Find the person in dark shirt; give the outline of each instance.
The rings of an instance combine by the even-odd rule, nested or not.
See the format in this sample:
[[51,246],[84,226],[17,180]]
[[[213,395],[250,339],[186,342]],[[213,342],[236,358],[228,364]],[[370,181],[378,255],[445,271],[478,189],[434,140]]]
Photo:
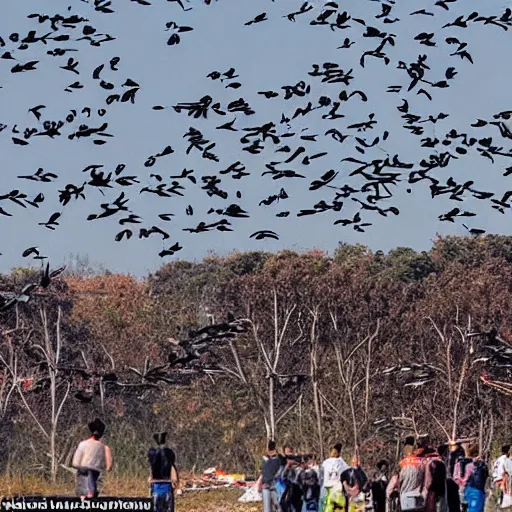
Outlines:
[[319,509],[320,493],[319,477],[315,461],[311,459],[302,464],[303,468],[299,473],[297,479],[302,491],[302,499],[303,505],[302,510],[306,512],[318,512]]
[[447,473],[445,464],[440,454],[435,449],[428,449],[423,457],[426,459],[425,474],[425,486],[427,493],[425,503],[425,512],[446,512],[446,485]]
[[465,451],[460,443],[450,442],[449,445],[449,460],[447,470],[448,468],[448,475],[452,478],[454,477],[455,471],[456,466],[460,460],[465,458]]
[[276,448],[276,442],[272,440],[268,442],[267,448],[267,452],[263,459],[262,473],[258,481],[258,491],[262,493],[263,503],[263,512],[277,512],[279,509],[279,503],[276,488],[276,478],[278,474],[282,469],[284,465],[284,458],[277,453]]
[[377,463],[377,471],[374,476],[371,486],[374,512],[385,512],[386,508],[386,489],[389,481],[388,474],[388,464],[386,460],[382,460]]
[[364,493],[368,491],[369,483],[367,476],[362,468],[358,457],[354,456],[352,460],[352,466],[344,471],[341,475],[340,479],[342,484],[346,498],[346,512],[352,512],[364,508],[364,501],[361,501],[361,493]]
[[450,472],[450,464],[451,458],[448,444],[443,444],[438,447],[438,452],[441,457],[444,461],[447,472],[446,479],[446,500],[448,512],[461,512],[460,498],[459,493],[459,489]]
[[298,481],[299,469],[299,463],[291,458],[294,454],[294,450],[290,445],[285,445],[283,449],[285,464],[280,474],[282,479],[286,487],[280,501],[281,512],[301,512],[302,508],[302,492]]
[[[155,511],[158,502],[165,501],[165,511],[174,512],[175,503],[174,502],[174,494],[179,484],[179,475],[175,463],[175,454],[173,450],[167,447],[167,432],[163,432],[154,434],[153,438],[157,444],[157,448],[151,448],[148,452],[148,460],[150,467],[150,476],[151,494],[155,503]],[[176,486],[173,485],[173,471],[175,475]]]

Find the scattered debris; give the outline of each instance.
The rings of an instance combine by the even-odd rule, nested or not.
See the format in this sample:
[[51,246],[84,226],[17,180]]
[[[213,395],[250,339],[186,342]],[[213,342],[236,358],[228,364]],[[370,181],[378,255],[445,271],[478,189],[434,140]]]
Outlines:
[[262,501],[262,497],[260,493],[258,492],[257,487],[255,484],[247,488],[246,492],[238,499],[238,502],[248,503],[251,502],[257,502]]

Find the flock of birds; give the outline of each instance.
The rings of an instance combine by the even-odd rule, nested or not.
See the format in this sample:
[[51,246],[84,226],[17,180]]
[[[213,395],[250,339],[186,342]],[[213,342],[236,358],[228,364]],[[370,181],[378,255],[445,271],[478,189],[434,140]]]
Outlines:
[[[249,208],[244,205],[244,179],[254,174],[256,166],[246,160],[271,152],[259,179],[270,178],[274,188],[258,203],[261,207],[278,207],[277,218],[312,216],[332,212],[337,215],[334,225],[348,226],[361,233],[372,224],[367,214],[399,215],[399,209],[390,202],[399,183],[406,181],[408,194],[416,183],[427,182],[432,198],[442,196],[454,202],[453,208],[439,217],[439,221],[452,222],[477,216],[460,205],[468,196],[491,203],[491,207],[503,214],[511,208],[512,189],[501,194],[479,189],[473,181],[457,181],[451,176],[444,180],[434,173],[467,156],[477,154],[491,164],[504,162],[504,177],[512,174],[512,109],[493,113],[486,119],[477,119],[465,130],[449,127],[440,135],[451,114],[442,112],[421,115],[412,103],[418,97],[435,105],[435,98],[456,81],[458,65],[473,65],[473,58],[463,33],[476,25],[506,31],[512,26],[512,11],[509,7],[496,14],[467,13],[457,15],[434,31],[415,34],[411,43],[396,36],[393,26],[409,22],[396,16],[397,0],[368,0],[367,19],[352,16],[339,1],[305,2],[281,18],[283,23],[307,22],[313,30],[327,30],[343,35],[339,55],[362,42],[375,46],[361,51],[358,65],[362,69],[379,65],[397,69],[397,84],[384,86],[390,98],[399,97],[396,109],[403,122],[402,139],[418,141],[418,147],[428,150],[429,156],[413,162],[383,149],[391,135],[374,112],[350,124],[343,121],[347,103],[370,103],[369,93],[353,87],[358,71],[332,62],[313,63],[302,81],[256,92],[258,97],[272,103],[277,118],[247,128],[246,121],[257,114],[248,97],[241,95],[244,85],[235,67],[205,71],[205,79],[235,95],[225,104],[214,99],[215,93],[170,105],[153,105],[154,112],[170,111],[189,126],[182,134],[188,146],[182,158],[192,153],[200,156],[205,168],[218,167],[209,174],[186,168],[167,177],[152,168],[168,164],[177,152],[174,142],[145,157],[144,168],[151,173],[148,178],[126,169],[131,165],[121,162],[114,169],[94,162],[82,170],[83,178],[58,189],[59,209],[38,223],[42,229],[57,230],[66,207],[90,197],[94,190],[115,195],[114,200],[100,203],[86,218],[90,224],[113,218],[120,226],[114,241],[161,236],[162,242],[161,258],[174,255],[183,248],[167,227],[181,212],[159,212],[157,223],[148,223],[131,208],[131,189],[166,203],[174,197],[184,197],[192,187],[199,187],[208,198],[223,201],[224,207],[210,207],[205,217],[182,230],[191,234],[234,231],[233,220],[250,218]],[[114,5],[110,0],[81,0],[81,7],[89,9],[90,17],[75,14],[71,6],[62,14],[31,13],[28,17],[37,27],[27,33],[0,34],[0,66],[10,66],[11,74],[40,73],[42,61],[25,58],[33,47],[45,47],[47,55],[72,77],[62,94],[74,94],[84,88],[82,63],[77,59],[85,44],[92,48],[107,47],[117,36],[99,31],[89,19],[95,16],[116,16]],[[26,147],[45,137],[50,141],[66,137],[71,141],[91,141],[91,161],[95,146],[104,146],[113,136],[108,118],[112,104],[135,104],[143,84],[121,73],[122,57],[113,56],[92,69],[91,78],[104,97],[102,106],[75,107],[62,119],[45,118],[46,104],[29,105],[33,125],[0,124],[0,137],[7,135],[15,146]],[[172,371],[214,373],[216,367],[208,365],[208,343],[231,338],[244,331],[243,323],[232,319],[226,323],[208,327],[172,344],[176,347],[165,366],[131,370],[145,382],[169,381]],[[0,216],[12,217],[16,214],[14,208],[37,209],[46,201],[45,190],[60,178],[56,173],[42,167],[18,176],[20,183],[33,182],[43,187],[34,197],[19,188],[0,195]],[[0,313],[27,301],[41,288],[45,289],[65,268],[52,271],[47,263],[39,282],[30,283],[18,292],[0,294]],[[328,155],[327,143],[334,144],[341,156],[353,149],[358,156],[345,156],[340,162],[351,167],[348,181],[344,181],[342,171],[328,168],[312,179],[310,169]],[[408,13],[409,17],[423,17],[426,23],[464,7],[462,0],[424,0],[430,6]],[[213,135],[207,135],[201,123],[211,118],[219,120],[215,129],[233,135],[239,158],[225,159],[219,152]],[[308,191],[326,193],[324,198],[293,212],[286,204],[292,202],[288,184],[300,180],[309,181]],[[194,34],[194,28],[171,21],[165,23],[166,45],[175,47]],[[418,386],[429,382],[435,369],[423,367],[391,370],[415,376],[406,386]],[[428,50],[443,48],[452,62],[441,75],[433,71]],[[395,59],[396,46],[418,44],[419,54],[411,63]],[[313,133],[296,125],[318,115],[327,126],[323,133]],[[254,240],[280,239],[274,224],[249,234]],[[272,14],[263,11],[243,23],[249,32],[269,20]],[[21,256],[43,261],[47,258],[36,245],[26,249]],[[188,0],[167,0],[185,12],[191,10]],[[510,360],[510,348],[496,348],[494,356]],[[149,10],[157,0],[130,0]],[[348,204],[356,203],[359,209],[354,215],[343,216]],[[315,86],[329,87],[333,94],[314,95]],[[191,218],[198,214],[190,203],[182,213]],[[484,230],[464,225],[473,236],[484,234]],[[227,190],[226,181],[239,187],[233,195]],[[104,382],[119,382],[110,370]],[[304,102],[290,111],[291,100]],[[218,1],[202,0],[212,9]],[[78,398],[86,402],[90,398],[80,391]]]
[[[368,103],[370,99],[365,91],[353,88],[357,69],[345,69],[334,62],[313,63],[305,80],[282,86],[280,90],[261,90],[257,95],[275,104],[276,119],[255,126],[240,128],[239,116],[246,121],[256,113],[248,98],[240,97],[224,105],[211,95],[169,106],[155,105],[154,111],[172,110],[190,121],[191,126],[182,134],[188,145],[185,154],[196,153],[204,159],[204,167],[216,165],[219,171],[206,174],[186,168],[167,177],[155,171],[148,178],[126,171],[128,164],[120,163],[113,169],[94,163],[83,168],[84,178],[57,191],[60,208],[38,224],[44,228],[56,231],[66,206],[87,198],[96,190],[102,194],[115,192],[115,199],[100,204],[86,219],[92,223],[111,218],[119,223],[115,241],[157,236],[162,238],[161,257],[171,256],[184,248],[167,227],[180,212],[160,212],[157,223],[148,223],[130,207],[130,190],[165,200],[185,196],[191,187],[200,187],[209,198],[224,201],[225,207],[211,207],[204,218],[182,230],[194,234],[216,231],[229,232],[234,231],[233,221],[250,217],[249,209],[244,204],[243,179],[254,173],[253,165],[241,161],[270,151],[273,155],[260,176],[279,183],[278,188],[260,201],[259,206],[270,207],[290,203],[286,183],[308,180],[310,192],[325,191],[326,197],[293,213],[289,207],[280,208],[275,217],[285,218],[295,213],[298,217],[333,212],[339,217],[333,223],[364,232],[371,224],[368,214],[399,215],[399,209],[390,203],[395,188],[406,179],[409,193],[413,184],[427,182],[432,197],[443,196],[454,202],[454,207],[438,218],[447,222],[473,217],[477,214],[462,208],[461,203],[467,196],[489,201],[494,209],[504,214],[511,206],[512,190],[501,194],[479,189],[472,180],[457,182],[453,177],[443,180],[434,174],[469,154],[478,154],[492,164],[512,158],[512,150],[504,147],[512,138],[512,110],[497,112],[486,120],[478,119],[465,131],[452,127],[436,137],[436,128],[449,118],[449,113],[421,115],[411,105],[413,97],[422,97],[431,102],[457,78],[457,64],[473,64],[473,58],[463,37],[464,31],[476,25],[507,31],[512,25],[512,9],[493,15],[470,12],[456,17],[433,32],[421,32],[413,38],[420,51],[417,59],[409,63],[394,60],[395,47],[409,43],[395,36],[393,26],[409,22],[395,16],[396,0],[368,0],[368,18],[353,17],[339,2],[304,2],[298,9],[283,16],[285,24],[308,20],[310,26],[343,34],[359,32],[357,41],[346,36],[338,48],[343,51],[363,41],[375,42],[375,47],[361,52],[359,64],[362,69],[378,62],[398,69],[397,85],[387,85],[387,93],[401,97],[397,107],[405,132],[399,137],[417,136],[420,148],[427,148],[431,155],[418,161],[403,161],[398,154],[389,154],[382,146],[391,136],[374,113],[343,127],[344,109],[349,102]],[[11,73],[36,73],[41,62],[23,57],[32,47],[44,45],[49,55],[57,60],[60,68],[77,78],[63,90],[70,94],[83,88],[81,64],[77,58],[84,42],[94,48],[101,47],[116,39],[115,35],[99,32],[87,17],[76,15],[70,6],[67,13],[53,15],[33,13],[27,17],[40,26],[26,34],[12,33],[0,38],[0,65],[11,65]],[[92,79],[104,93],[104,106],[72,109],[64,119],[45,119],[46,105],[29,106],[35,125],[24,126],[0,124],[0,131],[9,132],[14,145],[28,146],[41,137],[52,139],[67,136],[69,140],[92,140],[91,160],[94,154],[94,145],[105,145],[112,136],[107,119],[110,106],[116,103],[134,104],[142,85],[126,75],[119,80],[121,57],[115,56],[92,70]],[[28,180],[42,184],[42,191],[33,197],[18,188],[0,196],[0,215],[14,216],[13,207],[39,208],[46,199],[43,189],[58,179],[57,173],[41,168],[17,177],[22,182]],[[216,129],[234,134],[241,145],[238,161],[226,160],[216,150],[216,142],[198,126],[205,118],[222,118]],[[328,169],[312,180],[307,166],[321,163],[326,154],[327,141],[336,142],[340,156],[352,148],[359,154],[341,159],[342,164],[352,166],[349,176],[353,181],[343,183],[341,170]],[[206,72],[205,78],[234,92],[243,89],[242,79],[234,67]],[[460,0],[431,0],[431,7],[410,12],[409,16],[435,20],[438,13],[463,8]],[[447,48],[447,56],[454,61],[441,76],[432,71],[427,49]],[[164,27],[170,34],[167,44],[174,47],[195,28],[170,21]],[[80,0],[88,6],[91,15],[116,16],[112,2],[105,0]],[[329,125],[323,134],[293,127],[296,121],[305,122],[312,115],[318,115]],[[149,172],[161,159],[166,160],[177,151],[171,144],[146,158],[144,165]],[[254,240],[280,239],[273,224],[250,234]],[[264,12],[245,22],[248,31],[269,20],[270,14]],[[313,97],[314,83],[331,88],[335,94]],[[290,99],[303,99],[304,105],[289,112],[284,112]],[[236,180],[240,185],[233,198],[224,180]],[[341,216],[352,200],[359,209],[354,215]],[[185,0],[169,0],[185,12],[192,9]],[[131,0],[148,9],[152,9],[152,1]],[[185,218],[196,214],[193,204],[185,208]],[[464,225],[472,235],[478,236],[485,231]],[[504,175],[512,174],[512,165],[505,169]],[[205,5],[214,8],[214,2],[204,0]]]
[[[471,370],[468,375],[476,372],[480,376],[480,380],[488,386],[496,388],[505,395],[512,396],[512,347],[509,341],[500,336],[496,328],[492,328],[487,331],[468,333],[464,338],[465,350],[467,358],[466,368]],[[445,369],[430,363],[416,363],[401,363],[382,369],[380,373],[385,378],[394,378],[402,389],[421,389],[428,385],[433,385],[441,378],[446,378]],[[396,429],[396,424],[388,420],[386,421],[378,422],[378,429]],[[461,355],[461,361],[465,358]]]

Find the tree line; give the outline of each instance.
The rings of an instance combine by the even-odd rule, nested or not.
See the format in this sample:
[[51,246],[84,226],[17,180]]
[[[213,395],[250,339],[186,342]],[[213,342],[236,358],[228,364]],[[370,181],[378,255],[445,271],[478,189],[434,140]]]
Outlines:
[[[248,252],[166,264],[143,280],[109,271],[92,272],[83,268],[62,277],[51,289],[1,316],[0,379],[0,471],[42,473],[55,479],[69,471],[70,458],[90,419],[97,415],[104,419],[118,474],[148,476],[144,458],[154,430],[168,430],[182,469],[200,471],[215,464],[229,471],[256,472],[267,438],[325,457],[327,447],[339,441],[368,464],[380,457],[395,458],[405,435],[428,433],[436,439],[477,438],[486,454],[510,434],[510,400],[506,386],[509,369],[490,364],[487,357],[477,357],[479,348],[493,333],[506,342],[512,339],[512,237],[488,236],[479,238],[449,237],[436,239],[428,252],[399,247],[386,254],[361,245],[340,244],[332,256],[320,251]],[[245,332],[211,347],[198,361],[199,374],[182,373],[155,381],[149,376],[167,367],[171,348],[192,329],[235,319],[245,322]],[[33,270],[20,268],[0,277],[1,290],[18,289],[33,276]]]

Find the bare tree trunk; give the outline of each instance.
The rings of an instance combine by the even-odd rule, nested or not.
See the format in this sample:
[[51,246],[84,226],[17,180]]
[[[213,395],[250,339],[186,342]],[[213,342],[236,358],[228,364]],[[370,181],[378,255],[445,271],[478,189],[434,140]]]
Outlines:
[[[353,397],[352,382],[351,376],[352,372],[348,370],[345,370],[343,363],[341,354],[338,346],[334,344],[335,351],[340,377],[347,393],[349,400],[349,404],[351,412],[352,422],[353,437],[354,447],[354,454],[358,454],[358,434],[357,421]],[[351,366],[351,361],[349,361],[349,366]]]
[[299,419],[298,417],[299,427],[299,434],[301,441],[301,447],[305,446],[304,445],[303,423],[302,420],[302,401],[303,399],[302,394],[299,399],[298,409],[298,413]]
[[320,460],[323,460],[324,456],[323,441],[322,414],[321,416],[319,395],[318,390],[318,382],[314,380],[313,385],[313,390],[315,411],[317,419],[317,429],[319,448]]
[[50,434],[50,445],[51,467],[51,479],[54,484],[57,479],[58,464],[57,460],[56,447],[56,437],[57,431],[55,422],[52,426]]
[[377,336],[380,328],[380,319],[377,319],[377,323],[376,328],[374,334],[368,337],[367,359],[365,379],[365,411],[364,422],[368,421],[369,413],[370,382],[371,374],[371,360],[372,343]]
[[324,457],[323,442],[323,436],[322,413],[319,391],[318,374],[318,339],[316,329],[317,331],[318,313],[318,307],[315,310],[311,312],[313,319],[311,330],[310,357],[310,376],[312,383],[313,396],[316,418],[318,442],[320,458],[322,461]]
[[462,392],[467,369],[467,357],[465,357],[463,363],[456,394],[455,399],[453,410],[453,419],[452,436],[453,441],[456,439],[458,418],[458,409]]
[[270,427],[271,439],[275,439],[276,432],[275,425],[275,421],[274,398],[274,376],[270,374],[269,381],[269,405]]

